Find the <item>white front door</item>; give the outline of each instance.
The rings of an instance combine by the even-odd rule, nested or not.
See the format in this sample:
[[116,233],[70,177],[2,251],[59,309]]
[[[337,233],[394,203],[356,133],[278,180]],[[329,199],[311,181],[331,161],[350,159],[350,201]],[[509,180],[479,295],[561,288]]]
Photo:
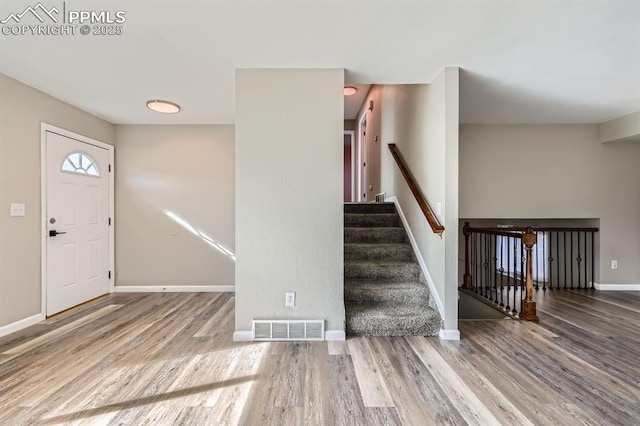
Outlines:
[[46,254],[46,314],[51,315],[69,308],[109,292],[110,287],[109,266],[109,213],[110,209],[109,150],[47,131],[46,136],[47,179],[46,222],[47,235]]

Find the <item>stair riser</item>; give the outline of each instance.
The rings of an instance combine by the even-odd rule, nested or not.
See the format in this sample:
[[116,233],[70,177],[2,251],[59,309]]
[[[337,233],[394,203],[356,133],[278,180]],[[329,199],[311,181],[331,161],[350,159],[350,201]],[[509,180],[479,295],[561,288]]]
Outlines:
[[353,204],[344,204],[344,213],[395,213],[395,205],[392,203],[357,203]]
[[400,227],[400,220],[398,214],[344,214],[344,226],[349,227]]
[[345,302],[347,305],[347,310],[350,302],[364,303],[379,302],[402,304],[408,306],[416,303],[420,305],[428,304],[428,297],[429,293],[425,291],[421,291],[417,289],[406,290],[400,289],[396,290],[390,289],[384,289],[379,291],[375,291],[360,289],[353,289],[345,288]]
[[400,228],[344,228],[344,241],[346,244],[351,243],[402,243],[406,242],[406,235],[404,229]]
[[362,318],[351,318],[347,317],[346,325],[348,335],[355,335],[384,336],[404,336],[408,335],[425,336],[434,336],[438,335],[440,326],[438,320],[427,319],[420,317],[411,317],[399,319],[391,319],[370,318],[366,319]]
[[397,265],[385,265],[373,263],[367,264],[361,264],[345,263],[344,268],[344,273],[345,279],[365,279],[369,280],[402,281],[407,281],[418,280],[420,270],[418,264],[412,263]]
[[410,245],[406,244],[396,245],[352,245],[346,244],[344,247],[344,261],[404,261],[409,262],[413,260],[412,250]]

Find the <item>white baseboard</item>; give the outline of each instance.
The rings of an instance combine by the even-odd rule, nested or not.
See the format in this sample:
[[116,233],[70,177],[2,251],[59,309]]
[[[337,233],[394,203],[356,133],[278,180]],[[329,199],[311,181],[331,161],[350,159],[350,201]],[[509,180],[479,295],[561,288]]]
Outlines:
[[442,340],[449,340],[456,341],[460,340],[460,334],[459,330],[449,330],[441,329],[439,333],[439,338]]
[[594,287],[598,290],[605,291],[640,291],[640,284],[606,284],[594,283]]
[[342,341],[346,340],[346,332],[343,330],[326,330],[325,333],[324,340],[327,341]]
[[42,321],[46,318],[44,314],[40,313],[15,322],[14,322],[4,326],[0,326],[0,337],[10,334],[28,327]]
[[233,336],[233,341],[236,342],[252,342],[254,339],[254,332],[252,331],[234,331]]
[[135,286],[119,285],[114,288],[116,293],[146,292],[235,292],[235,286],[231,285],[225,286],[214,285],[210,286],[203,285],[199,286],[179,286],[175,285],[163,286]]
[[441,318],[444,318],[444,306],[435,288],[435,285],[419,249],[417,243],[409,226],[405,216],[399,203],[396,196],[392,196],[385,199],[386,202],[393,202],[395,205],[411,244],[413,250],[415,254],[422,272],[427,282],[430,291],[435,302]]

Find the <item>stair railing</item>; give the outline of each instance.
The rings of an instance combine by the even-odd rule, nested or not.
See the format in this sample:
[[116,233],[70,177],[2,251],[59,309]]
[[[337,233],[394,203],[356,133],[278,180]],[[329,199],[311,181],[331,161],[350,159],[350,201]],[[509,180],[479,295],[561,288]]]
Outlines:
[[512,317],[530,321],[538,321],[533,291],[560,289],[593,289],[595,244],[594,235],[598,228],[560,228],[538,227],[474,228],[467,221],[463,229],[465,240],[465,272],[463,278],[462,290],[495,307],[499,308]]
[[425,216],[433,232],[442,235],[446,228],[440,223],[433,210],[422,193],[415,179],[410,171],[399,150],[395,144],[391,142],[388,146],[391,153],[402,174],[417,202],[421,210]]

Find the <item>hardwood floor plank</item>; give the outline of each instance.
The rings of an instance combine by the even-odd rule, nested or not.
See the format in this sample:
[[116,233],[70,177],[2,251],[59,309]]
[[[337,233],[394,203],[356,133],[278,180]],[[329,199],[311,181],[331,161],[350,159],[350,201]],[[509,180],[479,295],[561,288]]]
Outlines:
[[[446,395],[457,408],[461,415],[468,424],[486,425],[487,424],[498,424],[499,421],[460,378],[453,368],[448,364],[432,346],[428,339],[421,337],[409,337],[407,339],[412,348],[443,390]],[[518,424],[527,424],[532,426],[534,425],[519,412]]]
[[368,344],[366,338],[362,337],[355,337],[348,341],[349,352],[351,356],[357,380],[365,407],[396,407],[386,385],[375,355]]

